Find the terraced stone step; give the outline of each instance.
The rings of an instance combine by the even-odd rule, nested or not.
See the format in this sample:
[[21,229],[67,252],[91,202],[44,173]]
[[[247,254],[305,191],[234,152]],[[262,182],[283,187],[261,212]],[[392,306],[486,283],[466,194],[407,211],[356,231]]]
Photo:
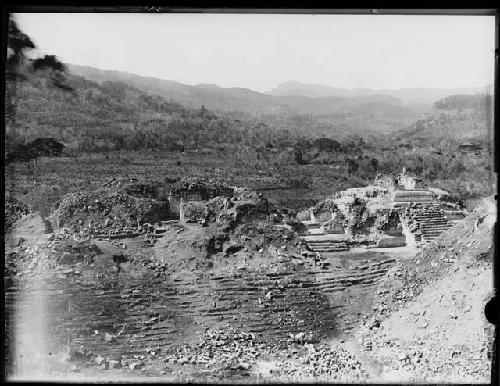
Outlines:
[[435,226],[431,226],[421,225],[420,228],[421,231],[438,231],[443,232],[448,229],[452,227],[451,224],[447,224],[445,225]]
[[451,228],[452,227],[450,224],[449,226],[437,227],[425,227],[425,226],[420,228],[422,232],[443,232]]
[[441,236],[444,232],[422,232],[422,236],[425,237],[437,237]]
[[443,215],[439,214],[440,215],[428,216],[414,216],[413,218],[417,221],[446,221],[446,219]]
[[423,236],[423,240],[426,241],[430,240],[434,240],[438,238],[439,238],[440,235],[426,235],[428,236]]
[[444,219],[440,219],[439,221],[417,221],[417,223],[421,225],[434,226],[438,226],[447,225],[448,223],[448,221]]
[[437,238],[444,232],[440,232],[438,233],[432,233],[422,234],[422,238],[423,237],[427,239],[431,238],[435,239],[433,238]]
[[349,251],[349,249],[348,247],[344,247],[342,248],[332,248],[318,249],[314,249],[312,250],[313,252],[324,253],[344,252]]
[[328,239],[330,240],[305,240],[307,244],[312,245],[331,244],[344,244],[347,242],[344,240],[332,240]]
[[437,214],[421,215],[413,215],[413,219],[414,219],[417,221],[427,221],[443,219],[446,220],[443,216],[442,214],[438,213]]
[[161,225],[166,226],[164,225],[169,225],[179,223],[179,221],[177,220],[161,220]]
[[428,190],[420,189],[408,189],[406,190],[396,190],[394,191],[394,195],[407,195],[426,196],[434,196],[436,195],[432,192]]
[[352,269],[348,272],[340,273],[337,271],[329,271],[327,276],[318,277],[316,282],[322,282],[333,281],[337,280],[364,277],[368,277],[372,274],[385,274],[392,266],[391,264],[390,266],[376,267],[372,267],[368,270],[360,270]]
[[344,247],[348,246],[347,243],[343,242],[338,242],[340,243],[329,243],[313,244],[307,243],[307,246],[311,248],[331,247]]
[[425,223],[420,223],[420,227],[423,228],[433,228],[437,229],[446,228],[450,228],[451,226],[451,224],[449,222],[436,224],[431,224],[427,223],[423,222]]
[[312,244],[314,245],[307,244],[307,246],[309,249],[332,248],[340,248],[347,247],[349,246],[345,243],[331,243],[329,244]]
[[435,203],[434,198],[428,197],[395,197],[393,200],[394,203],[408,203],[406,204],[415,203],[421,203],[430,204]]
[[427,233],[441,233],[445,232],[452,227],[448,227],[446,228],[439,229],[433,228],[422,228],[420,231],[420,233],[424,234]]
[[444,224],[424,224],[426,223],[420,224],[420,226],[421,229],[438,230],[444,230],[448,229],[452,227],[452,225],[448,223]]
[[427,223],[423,222],[419,224],[422,227],[437,228],[435,229],[450,227],[450,226],[449,222],[437,223]]
[[314,250],[328,248],[345,248],[349,246],[345,244],[324,244],[322,245],[307,245],[308,249]]
[[328,292],[339,291],[355,286],[356,287],[362,285],[371,285],[375,284],[379,282],[383,276],[380,276],[362,280],[362,279],[355,280],[338,283],[326,283],[319,285],[315,288]]

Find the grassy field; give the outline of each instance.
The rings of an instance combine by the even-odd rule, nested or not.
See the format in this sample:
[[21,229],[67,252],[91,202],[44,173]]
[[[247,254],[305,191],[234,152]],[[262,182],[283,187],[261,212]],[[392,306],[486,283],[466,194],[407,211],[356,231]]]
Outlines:
[[15,163],[6,167],[5,175],[6,187],[6,198],[14,197],[46,215],[57,203],[62,196],[69,192],[94,190],[110,179],[128,177],[157,184],[161,195],[167,196],[171,186],[177,181],[188,176],[209,178],[233,185],[259,190],[272,201],[284,206],[298,210],[309,206],[325,196],[346,188],[363,185],[363,181],[344,177],[328,165],[299,165],[293,164],[267,167],[265,171],[254,165],[243,162],[233,155],[216,156],[209,154],[193,153],[143,152],[115,152],[113,153],[86,154],[74,157],[40,158],[35,167],[33,163]]

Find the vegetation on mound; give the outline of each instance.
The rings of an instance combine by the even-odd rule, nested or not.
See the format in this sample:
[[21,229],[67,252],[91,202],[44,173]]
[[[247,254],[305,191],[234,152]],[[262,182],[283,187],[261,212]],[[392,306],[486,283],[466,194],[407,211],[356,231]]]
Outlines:
[[194,195],[199,196],[199,199],[205,201],[212,199],[218,196],[229,197],[233,196],[235,192],[234,188],[226,185],[219,181],[207,178],[191,177],[192,178],[187,177],[176,183],[171,190],[172,195],[176,196],[185,197],[193,196]]

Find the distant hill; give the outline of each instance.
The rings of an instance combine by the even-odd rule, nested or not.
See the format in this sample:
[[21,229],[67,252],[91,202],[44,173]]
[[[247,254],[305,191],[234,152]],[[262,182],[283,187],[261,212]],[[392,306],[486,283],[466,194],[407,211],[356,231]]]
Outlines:
[[276,112],[285,108],[274,97],[243,88],[224,88],[209,84],[203,84],[195,86],[186,85],[175,81],[146,77],[119,71],[103,70],[90,67],[67,64],[68,71],[73,74],[100,83],[107,81],[122,82],[148,93],[158,95],[168,100],[174,100],[179,103],[189,107],[199,108],[203,106],[210,109],[225,111],[242,111],[251,113],[262,112]]
[[417,111],[410,107],[404,106],[401,99],[385,95],[373,95],[353,97],[341,97],[337,96],[323,97],[311,97],[291,95],[292,96],[280,96],[275,98],[292,110],[299,113],[318,114],[336,114],[343,113],[353,115],[359,115],[384,117],[390,119],[408,119],[415,118]]
[[492,85],[482,88],[437,89],[431,88],[407,88],[394,90],[388,89],[376,90],[365,88],[345,89],[316,84],[308,84],[295,81],[289,81],[278,85],[276,88],[266,93],[274,96],[295,96],[318,97],[329,97],[333,96],[348,97],[355,97],[373,95],[386,95],[401,99],[406,103],[431,104],[438,100],[446,97],[450,95],[463,94],[492,93],[493,87]]
[[[186,85],[173,81],[140,76],[123,72],[103,70],[82,66],[67,64],[70,73],[100,83],[107,81],[122,82],[145,92],[156,95],[192,108],[199,108],[203,106],[216,112],[239,112],[255,115],[271,115],[285,126],[292,127],[294,131],[301,131],[305,134],[333,134],[355,132],[362,136],[366,132],[377,133],[398,130],[416,120],[424,110],[421,105],[412,106],[393,96],[378,94],[351,96],[300,96],[293,95],[273,96],[242,88],[224,88],[211,84],[202,84],[194,86]],[[300,115],[306,115],[307,127],[300,127],[293,123],[304,119]],[[283,119],[287,120],[288,124],[283,123]]]

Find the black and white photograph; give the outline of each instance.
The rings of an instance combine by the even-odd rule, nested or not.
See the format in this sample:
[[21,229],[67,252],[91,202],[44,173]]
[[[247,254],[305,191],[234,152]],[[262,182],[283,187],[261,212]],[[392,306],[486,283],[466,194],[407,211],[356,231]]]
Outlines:
[[48,8],[4,10],[4,204],[4,377],[6,381],[121,383],[273,384],[277,383],[402,384],[490,384],[497,377],[495,314],[498,310],[494,273],[497,176],[495,166],[495,11],[343,10],[131,9],[62,9]]

